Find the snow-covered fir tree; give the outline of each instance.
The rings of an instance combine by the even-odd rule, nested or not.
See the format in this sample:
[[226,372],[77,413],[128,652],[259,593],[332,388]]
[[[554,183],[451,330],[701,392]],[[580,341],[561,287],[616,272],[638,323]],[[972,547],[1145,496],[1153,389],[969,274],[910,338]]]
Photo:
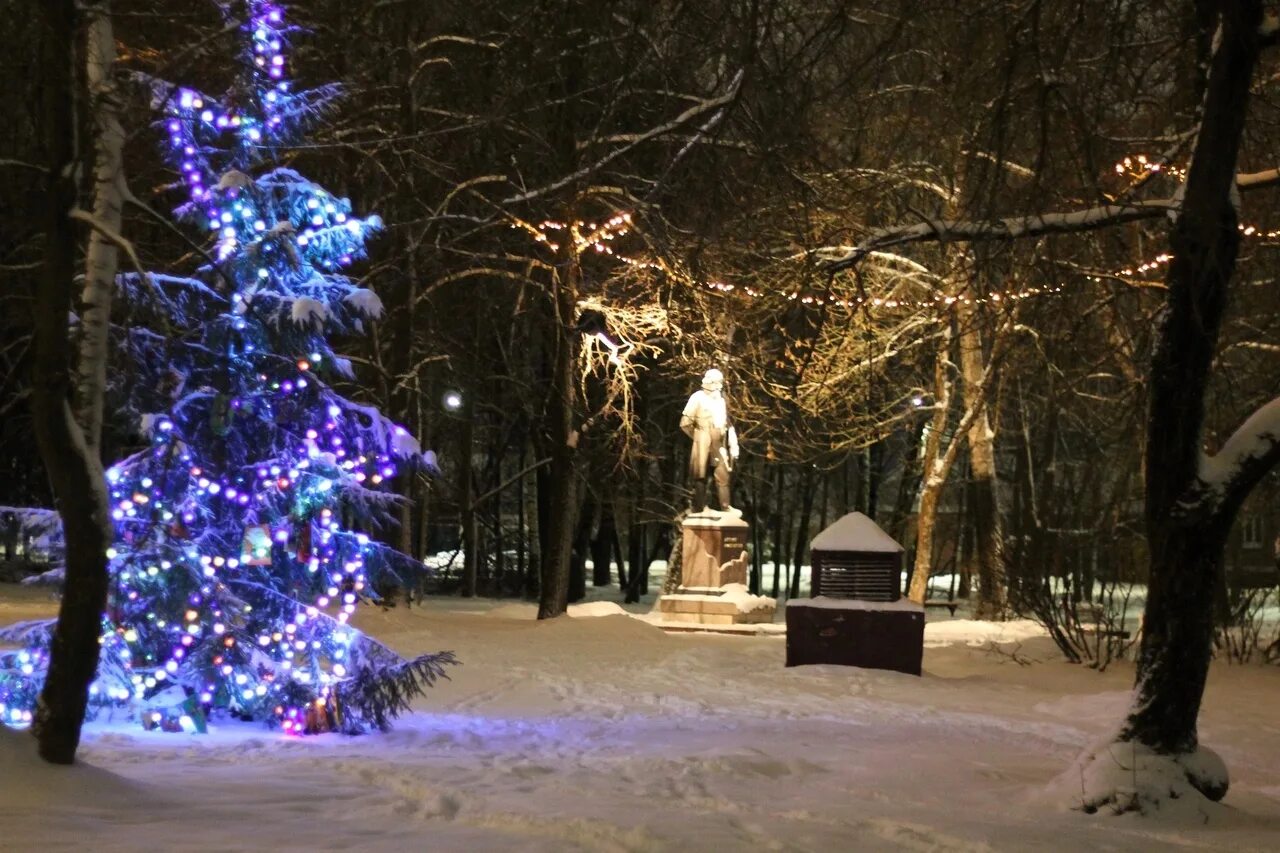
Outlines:
[[[290,733],[384,727],[455,661],[448,652],[406,660],[348,624],[359,599],[372,597],[380,578],[423,570],[420,564],[357,531],[384,516],[397,497],[378,487],[421,458],[415,439],[371,407],[341,397],[330,382],[352,377],[349,363],[332,350],[328,335],[359,333],[384,310],[377,296],[343,274],[380,224],[377,218],[355,216],[348,201],[274,163],[277,146],[292,143],[336,95],[335,86],[296,91],[286,77],[288,25],[278,4],[250,0],[239,9],[245,15],[240,71],[228,94],[217,98],[188,87],[156,86],[167,157],[181,175],[186,195],[177,216],[202,229],[210,241],[206,264],[193,276],[122,276],[121,289],[163,328],[147,333],[150,348],[135,401],[150,395],[154,413],[140,417],[149,446],[109,467],[107,477],[116,534],[110,556],[111,588],[92,703],[131,707],[149,727],[200,729],[211,712],[280,723]],[[0,656],[0,717],[9,724],[31,721],[46,663],[52,621],[15,625],[2,638],[24,648]]]

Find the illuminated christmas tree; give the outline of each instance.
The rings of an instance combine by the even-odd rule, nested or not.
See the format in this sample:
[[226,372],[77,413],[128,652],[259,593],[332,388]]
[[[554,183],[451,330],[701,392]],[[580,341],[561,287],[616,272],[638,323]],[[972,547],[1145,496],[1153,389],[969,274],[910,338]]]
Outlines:
[[[273,162],[277,146],[292,143],[336,95],[334,86],[296,92],[286,78],[286,26],[281,8],[264,0],[248,0],[242,68],[229,94],[218,99],[188,88],[156,87],[168,158],[181,175],[187,198],[176,213],[209,235],[207,263],[193,276],[122,277],[122,291],[163,319],[155,357],[139,367],[154,410],[140,419],[150,446],[110,467],[107,475],[116,534],[110,557],[111,591],[92,703],[133,707],[148,727],[202,729],[209,713],[221,710],[243,719],[277,721],[290,733],[384,727],[455,661],[448,652],[406,660],[348,624],[349,616],[380,580],[422,570],[422,565],[350,528],[384,519],[397,498],[379,487],[402,467],[422,461],[415,439],[371,407],[340,397],[330,381],[352,378],[349,362],[333,353],[327,335],[359,333],[383,312],[379,298],[340,272],[357,258],[380,221],[353,215],[349,202]],[[9,723],[29,722],[43,676],[52,621],[15,625],[0,638],[25,647],[0,656],[0,718]]]

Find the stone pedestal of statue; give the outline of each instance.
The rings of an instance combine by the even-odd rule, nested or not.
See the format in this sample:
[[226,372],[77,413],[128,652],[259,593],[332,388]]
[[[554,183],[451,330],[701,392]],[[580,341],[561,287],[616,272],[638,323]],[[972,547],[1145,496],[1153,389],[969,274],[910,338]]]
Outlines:
[[685,518],[682,527],[681,592],[715,590],[732,583],[747,584],[747,544],[750,528],[748,523],[739,516],[722,514],[714,511],[705,511]]
[[704,625],[730,625],[773,621],[776,604],[772,598],[750,595],[747,591],[747,545],[750,526],[739,515],[705,511],[686,518],[682,526],[681,583],[675,594],[661,595],[657,605],[665,621],[697,623]]

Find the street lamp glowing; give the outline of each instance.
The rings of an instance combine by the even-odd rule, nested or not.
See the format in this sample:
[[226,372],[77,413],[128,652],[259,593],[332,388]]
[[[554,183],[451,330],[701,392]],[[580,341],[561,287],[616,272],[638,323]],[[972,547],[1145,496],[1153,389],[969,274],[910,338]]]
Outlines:
[[456,390],[449,390],[443,395],[442,402],[444,406],[447,410],[456,412],[461,409],[463,402],[462,394]]

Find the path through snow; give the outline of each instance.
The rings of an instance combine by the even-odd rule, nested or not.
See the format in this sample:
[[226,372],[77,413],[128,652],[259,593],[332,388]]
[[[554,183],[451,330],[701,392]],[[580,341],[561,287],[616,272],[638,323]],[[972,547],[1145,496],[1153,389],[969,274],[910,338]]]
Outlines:
[[1045,788],[1088,743],[1114,727],[1127,703],[1131,670],[1120,666],[1102,675],[1057,661],[1044,641],[1014,627],[1021,657],[1043,659],[1030,667],[966,641],[975,631],[931,628],[923,678],[842,667],[783,668],[784,639],[774,636],[728,637],[665,633],[623,614],[534,622],[531,606],[446,599],[416,610],[362,611],[358,623],[405,653],[449,648],[464,664],[387,735],[290,738],[251,725],[223,725],[207,736],[149,733],[126,721],[94,723],[87,734],[80,768],[51,768],[36,761],[26,735],[5,732],[0,740],[0,849],[207,850],[288,849],[383,851],[418,850],[1015,850],[1048,849],[1149,850],[1158,846],[1242,850],[1280,850],[1280,726],[1274,720],[1280,670],[1214,667],[1204,715],[1204,740],[1224,754],[1234,784],[1224,806],[1177,812],[1165,820],[1084,816],[1044,797]]

